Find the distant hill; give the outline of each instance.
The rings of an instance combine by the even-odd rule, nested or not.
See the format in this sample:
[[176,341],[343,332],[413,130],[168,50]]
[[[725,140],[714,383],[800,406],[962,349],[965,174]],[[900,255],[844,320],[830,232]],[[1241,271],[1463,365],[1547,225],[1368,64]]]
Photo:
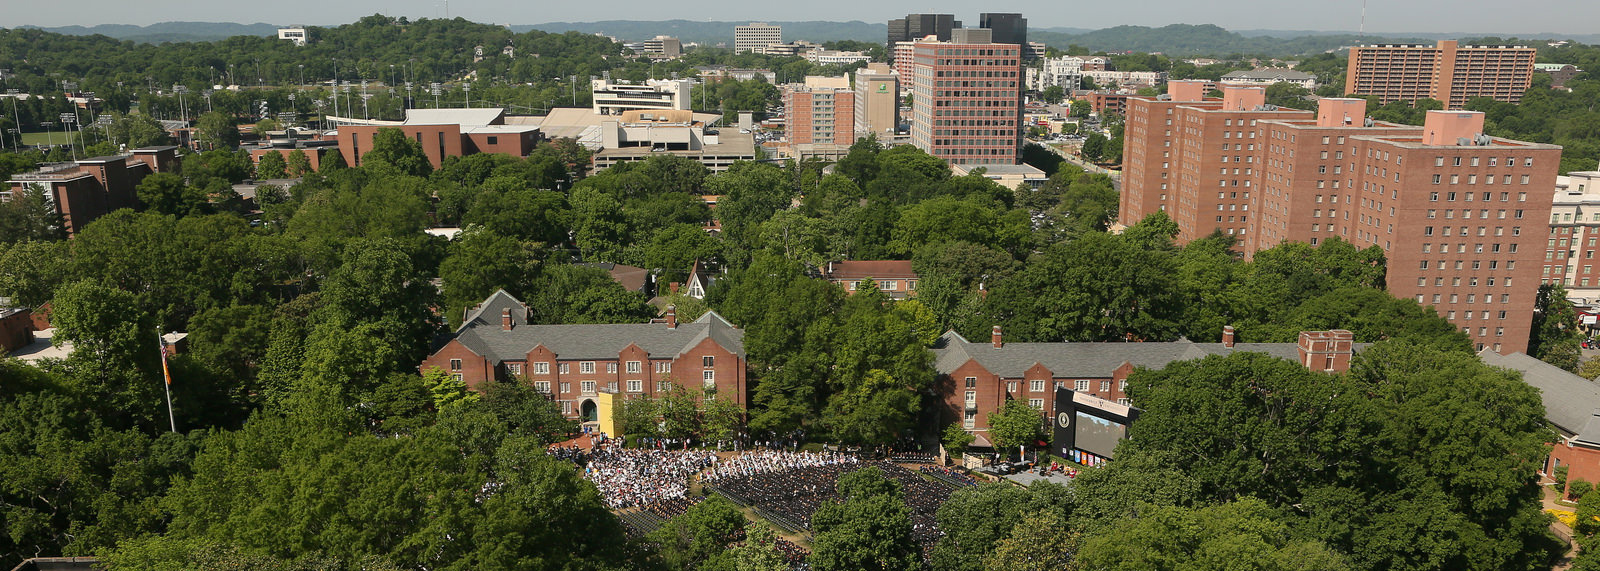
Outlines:
[[1213,25],[1176,24],[1157,28],[1138,26],[1120,26],[1079,34],[1064,34],[1042,31],[1037,33],[1030,31],[1030,40],[1037,41],[1059,48],[1075,45],[1096,51],[1160,52],[1164,54],[1178,56],[1223,56],[1233,54],[1276,56],[1291,56],[1320,53],[1364,42],[1427,41],[1417,37],[1378,37],[1370,35],[1363,38],[1355,34],[1339,33],[1277,37],[1266,35],[1248,36]]
[[118,24],[106,24],[89,27],[81,26],[47,27],[25,26],[21,28],[35,28],[66,35],[104,35],[116,39],[147,43],[214,41],[236,36],[261,36],[276,35],[277,25],[261,23],[248,24],[201,22],[163,22],[145,26]]
[[[604,34],[625,41],[644,41],[659,35],[674,36],[684,42],[694,42],[704,44],[726,43],[731,46],[733,42],[733,30],[735,26],[749,24],[748,20],[735,22],[674,20],[664,21],[637,21],[616,20],[596,22],[559,22],[531,25],[511,26],[512,31],[519,33],[532,29],[555,33],[570,31]],[[769,21],[768,23],[782,26],[784,41],[802,39],[820,43],[841,40],[855,40],[881,43],[887,39],[887,23],[806,21],[802,22],[787,22]]]

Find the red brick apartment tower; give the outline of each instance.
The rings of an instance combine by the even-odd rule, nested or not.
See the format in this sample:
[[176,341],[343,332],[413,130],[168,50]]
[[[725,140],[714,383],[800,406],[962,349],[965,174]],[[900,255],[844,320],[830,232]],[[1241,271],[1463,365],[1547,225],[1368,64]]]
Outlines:
[[[1388,250],[1388,288],[1394,295],[1431,306],[1467,333],[1477,348],[1503,353],[1526,351],[1561,151],[1559,146],[1508,140],[1483,135],[1483,113],[1458,111],[1430,111],[1420,135],[1385,134],[1351,137],[1349,184],[1358,185],[1364,201],[1375,199],[1386,190],[1392,202],[1393,247]],[[1389,221],[1368,224],[1366,232],[1388,231]]]
[[833,78],[808,76],[804,85],[789,85],[784,87],[783,98],[788,124],[788,134],[791,144],[832,144],[848,146],[855,142],[855,92],[850,87],[848,77]]
[[1171,197],[1176,195],[1176,180],[1170,176],[1172,165],[1178,161],[1174,157],[1174,109],[1180,105],[1221,104],[1218,100],[1205,101],[1204,81],[1169,81],[1168,98],[1130,97],[1126,111],[1124,137],[1125,145],[1119,222],[1124,225],[1132,225],[1153,212],[1172,210]]
[[1378,96],[1381,103],[1431,98],[1444,102],[1447,109],[1461,109],[1473,97],[1486,97],[1517,104],[1530,84],[1536,50],[1525,46],[1459,46],[1457,41],[1440,41],[1437,46],[1406,44],[1386,44],[1351,48],[1346,75],[1345,93]]
[[[1260,122],[1258,138],[1264,139],[1259,188],[1255,205],[1256,217],[1250,222],[1242,246],[1246,255],[1290,241],[1316,245],[1334,236],[1361,247],[1376,245],[1389,249],[1396,243],[1390,225],[1396,224],[1394,208],[1399,196],[1395,181],[1378,181],[1369,193],[1352,190],[1354,157],[1350,156],[1353,136],[1391,134],[1420,136],[1423,128],[1368,120],[1365,115],[1366,100],[1329,98],[1320,100],[1316,118]],[[1381,179],[1393,173],[1381,166],[1375,166]]]
[[1184,82],[1170,100],[1130,97],[1123,155],[1130,168],[1124,177],[1120,221],[1129,226],[1155,211],[1165,210],[1180,226],[1179,244],[1209,235],[1214,229],[1236,236],[1243,236],[1252,218],[1251,197],[1261,166],[1257,124],[1260,120],[1307,118],[1311,113],[1298,110],[1281,110],[1265,106],[1264,88],[1225,85],[1223,99],[1190,100],[1202,86]]
[[1021,48],[1016,44],[991,43],[990,29],[960,29],[953,30],[950,42],[919,41],[914,44],[912,143],[917,147],[952,164],[1017,164],[1021,149]]

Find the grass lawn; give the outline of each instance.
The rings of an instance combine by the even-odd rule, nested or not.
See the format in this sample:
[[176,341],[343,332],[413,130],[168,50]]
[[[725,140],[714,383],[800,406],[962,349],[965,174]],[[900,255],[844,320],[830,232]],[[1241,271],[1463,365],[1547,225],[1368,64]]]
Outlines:
[[[58,131],[53,133],[41,132],[21,133],[21,143],[24,145],[42,145],[51,144],[51,140],[53,139],[54,144],[65,144],[69,141],[68,137],[63,133]],[[6,133],[8,146],[11,142],[11,133]]]

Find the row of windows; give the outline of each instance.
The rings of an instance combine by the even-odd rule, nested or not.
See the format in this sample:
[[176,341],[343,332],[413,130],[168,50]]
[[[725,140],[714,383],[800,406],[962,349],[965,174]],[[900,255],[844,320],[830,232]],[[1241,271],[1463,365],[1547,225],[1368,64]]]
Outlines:
[[[532,364],[532,373],[538,375],[550,374],[550,362],[539,361]],[[579,374],[593,374],[596,370],[596,361],[583,361],[579,363]],[[632,374],[642,373],[642,361],[626,361],[625,366],[625,372]],[[665,361],[655,362],[655,373],[671,373],[671,362]],[[514,375],[521,375],[523,371],[523,363],[506,363],[507,372]],[[702,367],[710,368],[715,366],[715,356],[702,356]],[[451,359],[449,363],[451,371],[462,371],[462,359]],[[561,374],[570,374],[570,363],[563,362],[558,364],[558,369]],[[607,373],[612,374],[617,373],[618,363],[610,362],[606,364]]]
[[[644,388],[644,382],[640,380],[627,380],[624,385],[627,393],[642,393]],[[582,381],[578,384],[582,394],[594,394],[597,389],[597,383],[593,381]],[[534,381],[534,390],[546,394],[551,394],[552,383],[548,381]],[[672,387],[672,383],[668,381],[656,381],[656,392],[669,392]],[[705,387],[713,387],[715,383],[714,371],[706,371],[703,380]],[[571,393],[571,383],[562,381],[559,385],[560,394],[566,395]],[[606,390],[615,391],[618,386],[616,382],[609,382]]]
[[[1484,185],[1495,185],[1495,176],[1491,174],[1484,176]],[[1460,175],[1456,174],[1450,174],[1449,184],[1459,184],[1460,180]],[[1471,174],[1467,178],[1467,184],[1478,184],[1478,175]],[[1442,174],[1434,174],[1432,177],[1432,184],[1441,184],[1442,180]],[[1527,185],[1530,180],[1530,175],[1525,174],[1520,176],[1520,184]],[[1512,175],[1507,174],[1503,176],[1503,184],[1507,185],[1512,184]]]
[[[1045,392],[1048,382],[1044,380],[1029,380],[1029,392]],[[1091,390],[1091,380],[1081,379],[1074,381],[1074,390],[1078,392],[1087,392]],[[1006,381],[1006,390],[1009,394],[1018,392],[1020,386],[1019,381]],[[967,376],[964,380],[965,389],[973,389],[977,387],[977,377]],[[1099,388],[1100,392],[1109,392],[1111,388],[1111,380],[1101,380]],[[968,403],[976,403],[977,391],[967,390],[965,396]],[[1055,380],[1052,385],[1057,389],[1065,388],[1067,382],[1063,380]],[[1118,386],[1119,390],[1126,391],[1127,380],[1120,380]]]
[[[1463,165],[1463,157],[1458,156],[1451,158],[1451,166],[1459,167]],[[1508,156],[1504,158],[1506,167],[1512,167],[1516,165],[1516,157]],[[1437,156],[1435,160],[1435,166],[1445,166],[1446,161],[1446,157],[1441,156]],[[1487,166],[1493,167],[1497,166],[1497,162],[1498,157],[1487,157]],[[1523,166],[1530,167],[1534,166],[1534,159],[1531,157],[1524,157]],[[1480,157],[1470,157],[1470,166],[1475,167],[1480,166]]]

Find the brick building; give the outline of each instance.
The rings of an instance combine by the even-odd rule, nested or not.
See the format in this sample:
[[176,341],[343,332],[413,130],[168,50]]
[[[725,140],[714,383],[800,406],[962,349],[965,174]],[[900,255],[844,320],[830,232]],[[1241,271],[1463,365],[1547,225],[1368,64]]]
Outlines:
[[951,331],[938,338],[933,349],[944,408],[944,422],[960,421],[964,429],[982,436],[988,431],[988,414],[998,410],[1008,400],[1023,400],[1046,416],[1054,416],[1054,389],[1062,387],[1127,406],[1126,379],[1138,367],[1159,369],[1171,363],[1239,352],[1258,352],[1298,362],[1314,370],[1336,373],[1348,370],[1352,356],[1365,345],[1354,343],[1351,331],[1302,332],[1297,343],[1235,343],[1232,327],[1225,328],[1222,343],[1196,343],[1189,341],[1138,343],[1071,342],[1065,343],[1004,343],[1000,328],[995,325],[989,342],[972,342]]
[[843,288],[849,294],[854,292],[867,280],[875,281],[879,289],[893,299],[903,299],[915,296],[919,279],[912,267],[912,262],[896,260],[874,260],[872,261],[845,261],[831,262],[826,266],[819,269],[822,278]]
[[783,85],[783,100],[788,126],[786,130],[791,145],[809,144],[847,147],[855,143],[856,93],[850,86],[849,77],[833,77],[807,76],[802,84]]
[[1433,46],[1410,44],[1384,44],[1351,48],[1347,65],[1345,94],[1377,95],[1381,104],[1427,98],[1442,101],[1447,109],[1462,109],[1469,100],[1478,97],[1489,97],[1498,101],[1518,103],[1531,82],[1536,50],[1525,46],[1459,46],[1458,41],[1448,40]]
[[444,158],[479,153],[497,153],[520,157],[527,157],[541,138],[539,128],[531,125],[506,124],[504,109],[494,108],[471,108],[467,109],[407,109],[404,122],[390,122],[368,121],[360,125],[346,124],[338,126],[339,149],[347,165],[361,166],[362,157],[371,150],[373,138],[379,129],[396,128],[421,145],[434,169],[440,169]]
[[95,219],[121,208],[134,208],[137,204],[136,186],[149,174],[164,172],[178,172],[180,167],[175,146],[136,148],[126,155],[87,158],[71,163],[46,164],[34,172],[13,175],[5,192],[0,192],[0,202],[7,202],[24,192],[29,185],[39,185],[48,191],[57,213],[61,215],[67,232],[73,235]]
[[0,308],[0,356],[10,353],[34,343],[34,323],[31,310],[27,308]]
[[950,42],[914,42],[912,143],[917,147],[952,164],[1017,164],[1022,146],[1022,85],[1021,48],[1016,44],[993,43],[988,29],[953,29]]
[[1310,118],[1311,112],[1266,107],[1263,87],[1223,86],[1224,98],[1205,98],[1202,82],[1172,82],[1168,98],[1129,97],[1124,134],[1124,175],[1120,223],[1130,226],[1154,211],[1165,211],[1180,226],[1179,244],[1220,231],[1230,235],[1244,235],[1252,214],[1252,192],[1257,190],[1261,142],[1257,137],[1257,122],[1275,118]]
[[527,307],[502,289],[468,312],[462,325],[418,367],[423,372],[436,368],[452,374],[476,391],[491,382],[525,382],[559,402],[565,415],[586,421],[595,420],[598,393],[607,392],[628,398],[663,396],[671,384],[714,398],[730,399],[742,407],[748,403],[743,332],[712,311],[691,323],[678,323],[674,311],[669,308],[664,320],[650,323],[563,325],[539,325],[527,323]]
[[[1545,241],[1560,147],[1484,136],[1482,113],[1433,111],[1422,127],[1369,121],[1363,99],[1320,99],[1318,113],[1262,109],[1235,113],[1226,96],[1220,111],[1209,100],[1196,103],[1177,101],[1192,96],[1190,86],[1175,84],[1173,100],[1131,99],[1125,149],[1126,170],[1120,222],[1131,225],[1154,211],[1167,210],[1181,228],[1179,242],[1191,241],[1219,228],[1242,237],[1241,248],[1246,256],[1289,240],[1315,245],[1334,236],[1360,247],[1379,246],[1386,252],[1389,292],[1432,307],[1467,333],[1478,347],[1504,353],[1526,350]],[[1228,94],[1243,89],[1225,85]]]
[[1592,483],[1600,482],[1600,386],[1589,380],[1530,356],[1520,353],[1502,355],[1483,350],[1478,356],[1486,364],[1519,372],[1524,382],[1538,389],[1545,409],[1546,419],[1556,436],[1551,451],[1539,472],[1553,476],[1556,467],[1568,466],[1567,482],[1582,480]]

